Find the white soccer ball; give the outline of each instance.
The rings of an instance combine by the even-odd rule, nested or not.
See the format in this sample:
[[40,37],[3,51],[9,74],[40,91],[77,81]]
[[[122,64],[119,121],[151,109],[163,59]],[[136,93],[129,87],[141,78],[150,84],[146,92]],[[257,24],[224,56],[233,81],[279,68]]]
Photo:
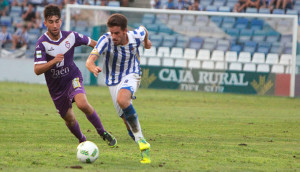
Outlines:
[[98,158],[99,154],[99,150],[95,143],[94,143],[90,141],[86,141],[81,143],[80,143],[77,148],[77,157],[79,161],[86,163],[92,163]]

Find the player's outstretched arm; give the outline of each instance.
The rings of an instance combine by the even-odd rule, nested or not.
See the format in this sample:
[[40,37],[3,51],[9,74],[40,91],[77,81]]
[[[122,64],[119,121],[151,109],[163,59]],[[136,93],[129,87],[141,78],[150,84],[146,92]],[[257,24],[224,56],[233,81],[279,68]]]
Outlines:
[[95,77],[99,76],[98,75],[102,70],[100,67],[95,65],[95,63],[98,58],[98,56],[93,54],[91,54],[88,58],[86,62],[86,66],[89,71],[94,74]]
[[144,44],[144,48],[146,49],[150,49],[152,45],[151,41],[149,39],[149,35],[147,30],[146,27],[142,26],[140,27],[143,27],[146,33],[145,36],[143,44]]
[[91,41],[89,45],[89,46],[94,48],[97,44],[97,42],[95,40],[91,39]]
[[50,69],[52,68],[52,66],[58,63],[63,61],[64,57],[64,55],[62,54],[57,54],[55,58],[48,62],[43,64],[35,64],[34,69],[34,73],[35,71],[36,75],[39,75],[44,73]]

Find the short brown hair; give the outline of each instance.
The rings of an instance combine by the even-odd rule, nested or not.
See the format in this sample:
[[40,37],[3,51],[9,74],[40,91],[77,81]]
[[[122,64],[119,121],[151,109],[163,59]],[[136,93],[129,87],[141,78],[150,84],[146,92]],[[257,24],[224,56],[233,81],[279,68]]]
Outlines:
[[109,27],[117,26],[122,27],[120,28],[124,31],[127,27],[127,19],[124,15],[117,13],[112,15],[111,15],[108,20],[107,25]]
[[49,17],[56,16],[60,19],[61,17],[61,12],[58,6],[56,5],[50,4],[46,6],[44,10],[44,18],[46,21]]

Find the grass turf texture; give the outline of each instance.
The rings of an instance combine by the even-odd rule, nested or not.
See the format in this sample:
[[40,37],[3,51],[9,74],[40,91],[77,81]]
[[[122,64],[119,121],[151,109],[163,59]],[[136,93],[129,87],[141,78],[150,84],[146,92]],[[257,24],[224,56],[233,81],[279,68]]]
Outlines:
[[94,87],[86,86],[87,97],[89,101],[101,115],[101,119],[106,129],[112,133],[118,140],[118,148],[109,148],[106,144],[98,135],[83,113],[78,110],[75,104],[73,105],[76,116],[81,128],[87,139],[97,144],[100,152],[98,160],[92,164],[85,164],[78,161],[76,155],[77,139],[70,133],[54,107],[47,89],[45,85],[36,85],[0,82],[0,171],[74,171],[73,167],[82,167],[81,171],[216,171],[300,171],[300,99],[295,99],[280,97],[257,96],[195,92],[186,92],[170,90],[152,90],[140,89],[137,94],[137,99],[133,103],[138,113],[144,135],[152,147],[151,153],[152,163],[147,165],[139,163],[140,156],[137,144],[134,143],[128,135],[122,120],[118,117],[112,104],[108,89],[104,87]]

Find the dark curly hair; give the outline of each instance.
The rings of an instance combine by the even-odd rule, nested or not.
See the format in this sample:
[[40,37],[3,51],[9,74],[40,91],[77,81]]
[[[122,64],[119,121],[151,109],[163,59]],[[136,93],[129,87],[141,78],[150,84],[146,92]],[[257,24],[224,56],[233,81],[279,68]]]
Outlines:
[[60,19],[61,17],[61,12],[58,6],[56,5],[50,4],[46,6],[44,10],[44,16],[45,20],[49,18],[49,17],[56,16]]
[[127,27],[127,19],[124,15],[117,13],[112,15],[111,15],[108,20],[107,25],[109,27],[117,26],[122,27],[120,28],[124,31]]

